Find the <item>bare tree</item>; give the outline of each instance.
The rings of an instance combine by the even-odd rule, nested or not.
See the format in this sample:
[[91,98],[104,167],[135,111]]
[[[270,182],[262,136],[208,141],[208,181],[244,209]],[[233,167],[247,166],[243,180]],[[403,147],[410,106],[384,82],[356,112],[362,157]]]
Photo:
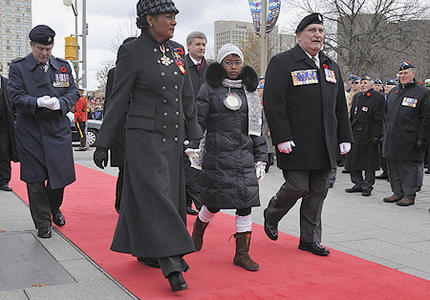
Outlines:
[[96,97],[104,97],[105,93],[106,86],[107,82],[107,78],[109,70],[114,66],[112,65],[104,65],[102,69],[98,71],[96,75],[97,83],[97,90],[93,92],[98,96]]
[[325,49],[332,57],[336,57],[344,72],[357,73],[367,72],[379,77],[393,76],[400,61],[406,57],[412,60],[419,57],[418,52],[423,49],[428,49],[430,38],[423,39],[424,28],[429,26],[426,20],[430,4],[423,0],[303,0],[292,5],[306,12],[318,12],[324,15],[325,20],[326,38]]

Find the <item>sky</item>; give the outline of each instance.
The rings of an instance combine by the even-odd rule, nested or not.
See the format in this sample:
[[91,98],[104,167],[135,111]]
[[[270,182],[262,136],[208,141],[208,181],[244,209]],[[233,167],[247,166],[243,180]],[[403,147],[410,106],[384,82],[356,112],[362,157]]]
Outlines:
[[[139,34],[135,25],[136,7],[137,0],[87,0],[87,22],[88,26],[87,47],[88,89],[93,90],[97,88],[96,73],[105,66],[114,64],[116,57],[116,50],[122,40],[131,35]],[[207,57],[213,57],[214,22],[218,20],[229,20],[252,22],[248,0],[175,0],[176,7],[181,11],[177,16],[177,24],[173,40],[185,45],[185,40],[188,33],[195,30],[203,31],[208,36]],[[56,30],[55,46],[53,52],[53,56],[64,57],[64,37],[75,33],[75,18],[71,7],[65,7],[62,0],[32,0],[32,7],[33,11],[32,16],[33,26],[40,24],[45,24]],[[277,23],[283,33],[292,33],[296,25],[301,18],[297,13],[286,7],[284,2],[281,7],[281,13]],[[78,0],[78,9],[80,15],[82,11],[82,0]],[[79,16],[79,32],[81,32],[81,16]]]

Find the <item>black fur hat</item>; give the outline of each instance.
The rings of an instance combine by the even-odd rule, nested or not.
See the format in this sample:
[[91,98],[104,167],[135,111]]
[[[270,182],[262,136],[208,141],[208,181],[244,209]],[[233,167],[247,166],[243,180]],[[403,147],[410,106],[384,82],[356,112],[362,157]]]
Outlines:
[[[206,74],[206,80],[209,85],[214,88],[221,87],[222,85],[222,80],[227,77],[227,73],[220,63],[212,63],[208,68]],[[238,79],[242,79],[244,85],[248,91],[252,92],[256,90],[258,83],[258,77],[254,69],[248,66],[244,66],[242,69]]]

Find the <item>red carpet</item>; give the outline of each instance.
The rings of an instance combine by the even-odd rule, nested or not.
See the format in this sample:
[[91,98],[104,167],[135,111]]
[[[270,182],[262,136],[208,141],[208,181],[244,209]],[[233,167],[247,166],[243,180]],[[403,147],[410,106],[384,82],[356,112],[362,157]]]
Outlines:
[[[60,231],[105,270],[134,294],[142,299],[430,299],[430,282],[426,280],[331,249],[332,254],[327,257],[320,257],[307,252],[297,250],[298,239],[280,232],[280,241],[272,242],[267,238],[261,225],[253,224],[253,239],[251,245],[251,255],[260,265],[260,272],[248,272],[232,264],[235,245],[233,237],[228,243],[229,236],[234,232],[234,217],[219,213],[207,229],[203,249],[185,257],[191,268],[184,276],[189,286],[188,290],[172,294],[168,282],[163,278],[159,269],[154,269],[141,264],[129,255],[116,253],[109,250],[117,218],[114,208],[114,189],[117,178],[76,164],[77,181],[66,189],[62,210],[68,223]],[[11,185],[19,196],[27,202],[26,185],[19,180],[19,167],[16,163],[13,168]],[[187,227],[191,230],[194,218],[190,218]]]

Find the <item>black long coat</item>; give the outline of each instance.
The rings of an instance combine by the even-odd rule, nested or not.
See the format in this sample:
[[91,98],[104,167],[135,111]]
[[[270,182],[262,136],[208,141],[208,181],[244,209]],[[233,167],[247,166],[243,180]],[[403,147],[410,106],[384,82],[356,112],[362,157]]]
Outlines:
[[418,150],[416,144],[419,138],[425,142],[428,140],[429,94],[427,89],[419,85],[415,81],[403,87],[398,85],[390,91],[386,104],[386,122],[384,132],[384,139],[382,151],[382,156],[387,159],[405,160],[414,161],[423,161],[426,149]]
[[[66,115],[75,105],[79,97],[78,91],[74,81],[71,68],[68,62],[62,59],[51,56],[49,63],[49,68],[47,72],[43,72],[31,53],[25,57],[14,60],[10,66],[8,91],[11,104],[16,108],[17,112],[15,129],[18,154],[21,165],[21,180],[29,183],[34,182],[42,182],[49,179],[51,188],[56,189],[61,188],[73,182],[75,177],[70,121]],[[59,98],[60,110],[52,111],[46,108],[37,107],[37,98],[46,95]],[[60,82],[59,77],[68,77],[69,87],[55,87],[54,85]]]
[[15,138],[14,123],[12,112],[8,98],[7,90],[8,80],[0,75],[1,84],[0,95],[0,109],[3,113],[3,117],[6,125],[6,130],[8,131],[9,139],[9,159],[16,162],[18,161],[18,157]]
[[[352,142],[352,136],[350,124],[348,118],[344,89],[344,85],[338,65],[323,53],[319,51],[320,70],[307,55],[302,48],[297,45],[293,49],[279,54],[272,58],[267,69],[263,99],[264,108],[271,134],[273,145],[292,140],[296,145],[290,154],[280,153],[276,148],[278,167],[282,169],[301,170],[326,169],[335,168],[339,149],[339,142]],[[294,74],[299,74],[293,72],[314,69],[318,76],[317,83],[307,83],[300,85],[292,79]],[[332,70],[335,75],[335,83],[327,81],[324,70]]]
[[[138,38],[120,47],[116,65],[114,85],[107,109],[105,118],[98,136],[97,145],[109,149],[116,139],[116,130],[122,121],[117,117],[128,110],[126,125],[126,137],[124,173],[124,183],[120,213],[111,249],[120,252],[129,253],[138,257],[162,257],[185,254],[195,251],[194,246],[185,225],[185,191],[183,157],[183,143],[185,139],[200,139],[201,129],[198,123],[189,73],[183,75],[175,62],[167,66],[161,63],[162,53],[158,43],[149,32],[144,31]],[[173,51],[183,51],[183,47],[176,42],[168,40],[164,42],[167,57],[173,60]],[[132,93],[132,101],[129,107],[128,98]]]
[[[258,180],[256,176],[255,165],[257,161],[267,162],[267,147],[263,136],[248,135],[248,107],[244,88],[231,88],[231,92],[237,93],[243,101],[240,109],[236,111],[231,110],[224,106],[223,101],[229,89],[219,84],[226,74],[222,66],[216,62],[207,69],[207,83],[202,86],[196,101],[197,102],[199,123],[206,132],[205,150],[203,158],[200,196],[203,204],[211,208],[226,209],[235,209],[247,208],[260,205]],[[255,91],[258,83],[257,74],[251,68],[245,66],[244,70],[250,74],[252,70],[254,76],[253,80],[245,81],[246,88],[251,91]]]
[[380,150],[379,143],[375,143],[374,140],[380,141],[383,134],[383,122],[385,106],[385,102],[384,95],[371,89],[364,93],[359,92],[354,96],[351,109],[351,115],[350,120],[353,133],[354,141],[346,162],[346,168],[352,171],[369,170],[367,171],[380,170]]

